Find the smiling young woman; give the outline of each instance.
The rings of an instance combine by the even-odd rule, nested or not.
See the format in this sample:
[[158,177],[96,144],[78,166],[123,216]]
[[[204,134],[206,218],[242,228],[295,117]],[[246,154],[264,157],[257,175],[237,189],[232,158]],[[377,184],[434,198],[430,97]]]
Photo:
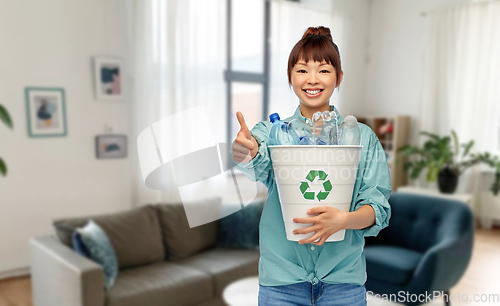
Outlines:
[[[294,218],[292,222],[304,224],[304,227],[294,230],[293,234],[313,234],[308,238],[296,242],[287,239],[278,191],[268,145],[270,131],[273,124],[269,121],[261,121],[250,130],[245,123],[243,115],[239,111],[237,115],[241,128],[232,147],[232,158],[236,167],[252,180],[262,182],[268,189],[267,199],[259,224],[259,244],[260,250],[259,273],[259,306],[282,305],[317,305],[366,306],[366,267],[363,249],[365,236],[377,236],[379,231],[388,226],[391,212],[388,200],[391,191],[389,170],[384,151],[375,133],[366,125],[358,124],[361,132],[362,144],[361,156],[349,211],[341,211],[331,206],[319,206],[306,211],[312,217]],[[300,102],[294,114],[282,121],[299,120],[310,126],[314,112],[328,110],[336,113],[339,125],[344,119],[330,102],[333,92],[341,84],[343,76],[338,48],[333,41],[329,29],[321,27],[309,27],[290,53],[287,70],[289,83]],[[345,236],[343,240],[325,244],[327,238],[345,228]]]
[[338,48],[333,41],[329,29],[324,27],[310,27],[304,34],[302,39],[295,45],[290,54],[287,69],[289,85],[292,87],[300,102],[300,109],[303,116],[310,119],[315,112],[329,110],[330,99],[334,91],[341,83],[343,76]]
[[330,99],[335,89],[339,86],[343,76],[342,70],[338,79],[333,66],[325,61],[321,62],[315,61],[316,62],[300,60],[293,68],[291,74],[291,85],[300,102],[300,108],[301,112],[304,117],[311,118],[314,113],[318,111],[322,112],[330,109]]

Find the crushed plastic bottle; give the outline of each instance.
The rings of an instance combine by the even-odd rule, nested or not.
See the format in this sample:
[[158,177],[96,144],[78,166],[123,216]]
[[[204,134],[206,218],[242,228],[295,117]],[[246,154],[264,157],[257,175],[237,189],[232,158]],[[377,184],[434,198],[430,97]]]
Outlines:
[[314,144],[311,139],[311,138],[307,136],[304,136],[300,137],[299,145],[312,145]]
[[339,145],[361,145],[361,133],[357,123],[357,118],[351,115],[344,117],[344,122],[340,125],[339,130],[340,137],[339,138]]
[[281,122],[278,113],[274,113],[269,116],[270,120],[273,124],[270,132],[269,139],[269,145],[298,145],[300,140],[295,131],[290,127],[288,123]]
[[289,123],[289,125],[297,135],[299,138],[299,140],[303,140],[306,136],[308,139],[312,139],[312,126],[311,126],[307,124],[303,121],[299,119],[292,119]]
[[338,136],[337,117],[334,111],[325,111],[323,112],[318,112],[314,113],[312,117],[313,125],[313,142],[317,145],[338,145]]

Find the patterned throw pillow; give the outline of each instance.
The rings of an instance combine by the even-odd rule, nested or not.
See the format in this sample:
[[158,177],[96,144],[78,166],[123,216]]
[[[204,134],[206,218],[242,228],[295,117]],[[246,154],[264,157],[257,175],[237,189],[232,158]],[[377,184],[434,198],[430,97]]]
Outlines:
[[224,248],[255,249],[259,249],[259,227],[260,219],[264,203],[261,199],[249,204],[242,209],[230,215],[220,219],[219,226],[217,247]]
[[101,265],[104,271],[105,285],[106,289],[109,289],[114,283],[118,274],[118,264],[115,252],[106,234],[97,224],[90,220],[85,227],[76,229],[81,238],[84,245],[90,255],[90,259]]
[[81,235],[75,230],[72,235],[72,246],[75,252],[85,257],[90,259],[90,255],[84,243],[83,243]]

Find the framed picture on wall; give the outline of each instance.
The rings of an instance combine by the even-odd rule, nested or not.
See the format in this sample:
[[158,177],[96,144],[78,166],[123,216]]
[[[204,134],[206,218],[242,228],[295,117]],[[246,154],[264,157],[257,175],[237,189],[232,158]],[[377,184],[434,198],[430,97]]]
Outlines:
[[25,89],[25,93],[27,113],[27,119],[28,133],[30,137],[59,137],[67,135],[65,101],[65,94],[64,89],[60,88],[27,87]]
[[100,135],[96,136],[96,158],[100,159],[123,158],[127,157],[127,135],[116,135]]
[[123,100],[123,88],[122,84],[123,68],[123,62],[120,58],[106,57],[94,57],[93,61],[94,71],[94,80],[95,98],[98,100]]

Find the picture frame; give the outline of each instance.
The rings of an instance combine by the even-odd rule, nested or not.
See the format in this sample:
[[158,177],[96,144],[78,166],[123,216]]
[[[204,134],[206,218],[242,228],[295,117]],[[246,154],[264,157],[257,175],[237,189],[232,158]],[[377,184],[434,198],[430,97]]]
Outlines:
[[123,61],[119,58],[99,56],[95,56],[93,59],[94,85],[95,97],[98,100],[113,100],[117,101],[122,100],[124,96],[123,91]]
[[67,135],[67,128],[65,102],[65,92],[63,88],[35,87],[26,87],[25,90],[26,108],[28,135],[31,137],[63,137]]
[[95,139],[96,151],[96,159],[102,159],[127,158],[127,135],[109,134],[107,135],[97,135]]

